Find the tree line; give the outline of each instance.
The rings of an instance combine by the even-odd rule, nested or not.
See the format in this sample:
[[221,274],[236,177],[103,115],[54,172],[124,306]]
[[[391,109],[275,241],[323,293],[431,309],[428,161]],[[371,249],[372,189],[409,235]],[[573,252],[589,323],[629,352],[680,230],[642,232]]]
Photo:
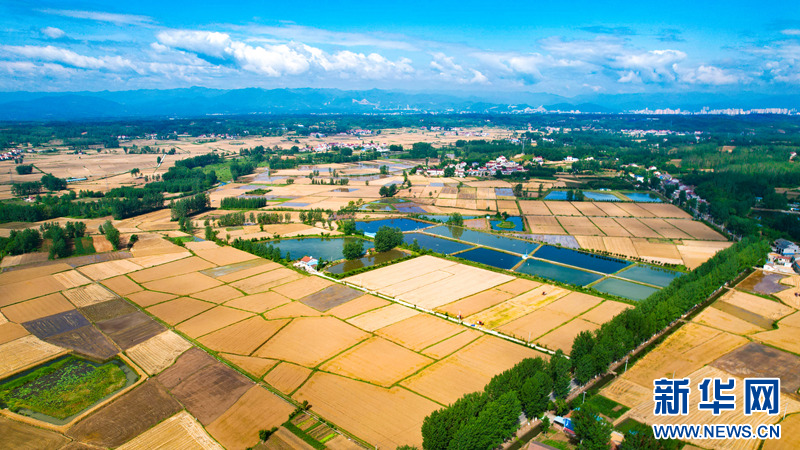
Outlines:
[[250,198],[230,197],[226,197],[221,200],[220,209],[258,209],[266,206],[267,202],[266,198]]

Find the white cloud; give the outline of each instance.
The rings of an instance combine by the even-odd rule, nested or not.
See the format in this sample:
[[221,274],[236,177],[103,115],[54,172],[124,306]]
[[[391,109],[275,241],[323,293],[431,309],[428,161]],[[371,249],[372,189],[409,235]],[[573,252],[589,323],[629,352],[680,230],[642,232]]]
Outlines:
[[410,59],[404,58],[392,61],[377,53],[368,54],[345,51],[330,53],[318,48],[294,42],[268,45],[251,45],[245,42],[232,39],[229,34],[216,32],[183,30],[171,30],[158,33],[157,40],[164,46],[195,53],[201,57],[209,58],[212,63],[225,61],[233,64],[246,71],[274,77],[285,75],[295,75],[315,70],[325,72],[337,72],[341,75],[372,79],[399,77],[414,71]]
[[71,50],[59,47],[51,46],[7,46],[0,46],[0,50],[9,53],[40,61],[54,62],[73,67],[87,69],[105,69],[116,71],[134,68],[130,60],[117,56],[113,56],[93,57],[79,54]]
[[[359,33],[333,31],[293,24],[288,24],[284,26],[266,26],[262,25],[252,26],[231,26],[232,30],[240,31],[254,36],[248,40],[259,42],[272,42],[282,40],[300,41],[310,43],[333,45],[345,47],[368,47],[412,51],[419,50],[416,46],[404,40]],[[273,39],[263,38],[270,35]]]
[[42,33],[46,36],[52,39],[58,39],[64,37],[66,33],[62,30],[58,28],[52,27],[46,27],[41,30]]
[[691,69],[683,69],[676,66],[675,70],[680,74],[680,81],[691,84],[699,84],[720,85],[733,84],[740,81],[740,77],[735,74],[711,65],[700,65],[699,67]]
[[45,9],[40,11],[48,14],[66,17],[91,20],[95,21],[113,23],[117,25],[147,25],[153,23],[153,19],[147,16],[126,14],[120,14],[96,11],[64,10]]
[[430,63],[430,67],[436,72],[438,77],[447,81],[454,81],[460,84],[490,84],[488,77],[481,72],[473,68],[466,68],[455,62],[455,58],[447,55],[441,52],[436,52],[431,54],[433,59]]
[[800,29],[783,29],[785,30],[781,30],[781,34],[788,36],[800,36]]

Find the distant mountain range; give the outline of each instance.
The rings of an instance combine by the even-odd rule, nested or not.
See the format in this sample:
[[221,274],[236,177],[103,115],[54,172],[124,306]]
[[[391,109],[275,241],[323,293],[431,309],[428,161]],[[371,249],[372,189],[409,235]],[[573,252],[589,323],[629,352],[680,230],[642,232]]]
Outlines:
[[346,114],[407,112],[502,113],[541,108],[548,111],[562,111],[579,110],[583,112],[615,113],[649,108],[653,110],[667,108],[698,111],[704,107],[713,109],[734,108],[800,108],[800,95],[771,95],[738,93],[726,95],[701,93],[659,94],[604,94],[569,98],[543,93],[508,92],[504,93],[489,92],[481,95],[469,95],[458,93],[407,92],[384,90],[347,91],[335,89],[264,89],[256,88],[225,90],[195,87],[186,89],[48,93],[42,92],[0,92],[0,121],[23,121],[133,118],[193,117],[212,115],[338,113]]

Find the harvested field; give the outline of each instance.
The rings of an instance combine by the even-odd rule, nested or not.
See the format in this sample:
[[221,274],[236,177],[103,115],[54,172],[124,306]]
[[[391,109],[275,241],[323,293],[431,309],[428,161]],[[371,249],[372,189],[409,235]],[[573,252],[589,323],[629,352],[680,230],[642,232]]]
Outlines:
[[68,299],[77,307],[84,307],[103,302],[117,298],[117,295],[103,287],[97,284],[92,284],[85,286],[63,291],[63,295]]
[[85,277],[79,272],[75,270],[67,271],[53,274],[52,277],[56,280],[63,285],[64,289],[68,289],[84,285],[91,283],[91,280]]
[[294,301],[290,303],[271,310],[265,313],[265,318],[270,319],[292,318],[301,317],[318,317],[322,315],[320,312],[297,301]]
[[80,267],[79,271],[93,280],[106,280],[110,278],[116,277],[142,269],[142,266],[125,259],[97,263]]
[[124,275],[106,279],[101,283],[111,290],[121,296],[127,296],[132,293],[141,291],[143,288],[131,280]]
[[567,234],[564,230],[556,217],[552,216],[525,216],[532,234]]
[[3,446],[9,449],[33,450],[46,449],[59,449],[64,447],[70,440],[61,434],[48,430],[23,423],[0,416],[0,436],[2,436]]
[[646,239],[638,238],[632,238],[631,240],[635,248],[638,255],[643,258],[660,261],[679,263],[681,260],[681,256],[676,246],[671,243],[661,242],[651,242]]
[[513,280],[514,277],[480,268],[459,264],[444,271],[453,275],[434,284],[427,285],[403,294],[401,298],[410,303],[430,309],[452,302],[459,299]]
[[510,215],[515,216],[520,214],[520,211],[515,200],[497,200],[497,207],[499,212],[506,212]]
[[112,244],[104,237],[106,236],[92,235],[93,245],[97,253],[109,252],[114,250]]
[[407,348],[415,351],[419,351],[423,349],[462,332],[463,327],[439,318],[426,314],[419,314],[409,318],[378,330],[378,334]]
[[23,323],[23,326],[31,333],[40,338],[44,338],[76,329],[90,324],[88,320],[79,312],[73,309],[65,312],[49,316]]
[[630,215],[634,217],[641,218],[651,218],[656,216],[648,210],[642,207],[637,203],[623,203],[619,202],[621,203],[617,203],[617,206],[625,211]]
[[177,295],[188,295],[215,287],[222,284],[220,281],[197,272],[195,272],[172,277],[146,283],[143,286],[149,290],[165,292]]
[[190,343],[172,331],[168,330],[126,350],[127,355],[149,375],[154,375],[160,372],[170,365],[184,352],[193,346]]
[[659,233],[662,237],[670,239],[680,239],[693,238],[690,235],[673,226],[662,219],[649,219],[641,218],[640,221],[648,227]]
[[0,345],[0,379],[60,354],[67,352],[63,349],[43,341],[34,336],[27,335]]
[[690,215],[676,206],[668,203],[657,203],[637,203],[637,205],[652,213],[655,216],[661,218],[672,218],[691,219],[691,215]]
[[72,269],[72,267],[65,263],[56,263],[42,266],[3,272],[0,275],[0,286],[25,281],[63,271]]
[[219,304],[242,296],[243,293],[227,285],[223,285],[207,290],[192,294],[192,297],[214,303]]
[[536,201],[520,200],[519,205],[523,215],[543,215],[548,216],[552,214],[543,201]]
[[253,294],[263,292],[268,290],[272,287],[290,282],[304,277],[291,269],[283,268],[279,268],[231,283],[232,286],[248,294]]
[[173,277],[211,268],[216,266],[198,257],[193,256],[164,264],[129,274],[129,277],[138,283],[142,284],[165,278]]
[[635,258],[639,256],[635,246],[630,238],[624,237],[604,237],[603,242],[606,250],[614,254],[618,254]]
[[600,209],[607,215],[611,217],[630,217],[631,214],[619,207],[616,202],[596,202],[595,205]]
[[220,266],[242,262],[257,258],[257,256],[231,247],[226,246],[209,249],[198,249],[193,252],[198,256],[218,266]]
[[686,267],[693,270],[700,265],[713,256],[719,251],[728,247],[733,244],[730,242],[718,242],[696,241],[683,240],[683,245],[677,245],[676,247]]
[[365,312],[379,308],[391,303],[388,301],[372,295],[362,295],[362,296],[327,311],[328,314],[342,319],[347,319]]
[[311,277],[304,277],[296,281],[281,285],[271,290],[292,299],[297,300],[335,284],[321,277],[309,276]]
[[611,300],[607,300],[580,316],[581,319],[600,325],[604,324],[623,311],[632,307],[631,305]]
[[153,380],[148,380],[74,425],[67,431],[67,435],[77,440],[88,444],[104,447],[116,447],[126,442],[150,429],[167,418],[179,412],[183,407],[170,396],[161,384]]
[[249,355],[262,345],[290,321],[285,319],[268,321],[258,315],[208,334],[198,339],[199,342],[209,348],[216,351],[241,355]]
[[430,366],[418,374],[405,380],[400,384],[412,390],[445,405],[452,403],[466,393],[481,390],[490,380],[493,376],[510,368],[523,359],[529,357],[546,356],[529,348],[490,336],[484,336],[454,354]]
[[368,334],[337,319],[328,317],[320,317],[318,318],[303,318],[295,319],[255,352],[253,356],[290,361],[308,367],[314,367],[338,353],[367,338]]
[[220,356],[242,369],[246,372],[257,378],[261,378],[268,371],[277,364],[279,363],[279,361],[263,358],[237,355],[224,353],[220,353]]
[[7,319],[13,322],[20,323],[26,322],[48,316],[68,311],[75,308],[64,296],[58,293],[48,295],[32,300],[25,301],[14,305],[3,308],[0,310]]
[[242,297],[226,302],[225,305],[230,307],[258,313],[262,313],[270,309],[272,309],[290,302],[291,300],[281,295],[271,291],[261,293]]
[[753,342],[744,345],[714,361],[711,365],[741,378],[776,377],[781,378],[781,390],[785,393],[794,395],[800,387],[800,357],[792,354],[757,343]]
[[186,297],[181,297],[176,299],[158,304],[147,309],[148,312],[154,315],[163,321],[171,325],[175,325],[216,306],[214,304]]
[[176,327],[176,329],[192,338],[196,338],[245,319],[252,316],[253,314],[243,311],[223,306],[219,306],[202,313],[187,320]]
[[166,330],[165,328],[142,312],[136,312],[97,323],[97,327],[107,335],[121,348],[125,350],[135,345],[145,341],[158,334]]
[[510,293],[499,290],[502,285],[495,288],[476,294],[446,305],[437,308],[438,311],[442,311],[454,316],[460,315],[466,317],[501,303],[513,297],[514,296]]
[[554,216],[582,216],[581,212],[570,203],[565,201],[544,201],[545,204]]
[[[590,220],[607,236],[618,237],[628,237],[632,235],[620,225],[617,221],[612,218],[604,217],[594,217]],[[583,233],[573,233],[576,234],[585,234]]]
[[639,238],[658,238],[662,236],[642,222],[635,218],[618,218],[613,219],[632,236]]
[[598,216],[604,216],[608,215],[593,202],[571,202],[572,205],[577,209],[585,216],[597,217]]
[[800,414],[794,414],[789,416],[788,416],[780,422],[781,426],[781,440],[765,440],[760,450],[792,450],[800,448]]
[[593,331],[599,329],[599,325],[577,318],[538,338],[537,341],[540,345],[550,349],[559,349],[568,354],[571,350],[575,337],[580,333],[584,331]]
[[724,302],[766,318],[772,322],[794,312],[794,309],[781,303],[735,290],[729,290],[720,300]]
[[147,291],[138,292],[130,294],[126,297],[141,307],[144,308],[176,298],[178,296],[166,293]]
[[258,441],[258,430],[263,429],[269,429],[284,422],[288,416],[293,410],[293,406],[259,386],[254,386],[249,390],[229,409],[215,421],[207,426],[207,431],[219,442],[228,449],[240,449],[256,445]]
[[362,314],[348,320],[349,323],[369,332],[385,327],[413,316],[419,314],[419,312],[411,308],[398,304],[391,304],[391,305]]
[[230,283],[236,281],[255,275],[283,267],[277,263],[261,259],[256,259],[242,263],[234,264],[201,271],[200,272],[218,279],[226,283]]
[[414,279],[432,272],[450,267],[458,263],[426,255],[408,261],[404,261],[396,264],[349,277],[343,280],[372,290],[380,290],[388,286]]
[[157,376],[156,380],[168,389],[172,389],[186,379],[203,368],[209,365],[218,363],[218,361],[201,349],[197,347],[192,347],[181,355],[174,364],[166,369]]
[[472,323],[483,322],[485,327],[492,329],[508,323],[542,307],[570,293],[568,290],[550,285],[541,285],[535,289],[471,316],[468,316],[468,320]]
[[788,326],[784,326],[776,330],[772,330],[755,334],[751,337],[765,343],[793,353],[800,354],[800,341],[797,339],[800,334],[800,328]]
[[628,407],[633,407],[653,397],[653,387],[644,387],[622,377],[619,377],[600,391],[601,395]]
[[209,436],[196,419],[186,412],[182,411],[141,434],[117,449],[120,450],[148,450],[160,448],[177,448],[189,450],[222,450],[221,446]]
[[29,334],[27,330],[22,326],[16,323],[6,322],[1,324],[0,325],[0,345],[1,345],[27,335]]
[[320,311],[326,311],[335,307],[339,306],[363,295],[363,292],[339,284],[335,284],[321,290],[321,291],[314,293],[300,299],[301,302]]
[[419,370],[434,361],[428,357],[422,356],[390,341],[376,337],[363,342],[330,360],[323,364],[320,369],[326,371],[388,387]]
[[64,286],[52,276],[46,276],[0,285],[0,307],[7,306],[22,301],[42,296],[63,290]]
[[233,369],[220,362],[215,361],[182,380],[179,384],[170,390],[171,394],[185,406],[188,411],[204,425],[208,426],[229,408],[246,392],[254,385],[251,381]]
[[298,388],[311,375],[312,370],[301,366],[285,362],[281,362],[264,376],[264,381],[280,391],[285,393],[290,394]]
[[604,233],[600,231],[588,217],[558,217],[558,220],[563,228],[566,230],[567,234],[578,235],[603,235]]
[[593,250],[598,251],[606,251],[604,237],[600,236],[575,236],[575,238],[581,248]]
[[378,447],[391,448],[406,444],[420,446],[422,441],[420,426],[425,417],[442,406],[400,387],[388,389],[322,372],[317,372],[299,389],[295,396],[298,401],[308,400],[314,406],[314,410],[326,418]]
[[726,241],[727,239],[722,235],[701,222],[687,219],[667,219],[664,221],[679,229],[693,238],[698,240],[721,241]]
[[157,266],[186,258],[192,256],[190,252],[183,251],[179,253],[171,253],[162,255],[158,255],[138,257],[131,258],[130,261],[144,267],[148,267]]
[[674,371],[676,378],[682,378],[727,353],[747,343],[745,338],[692,323],[688,323],[666,339],[656,350],[650,352],[625,373],[621,376],[642,386],[652,386],[652,380],[667,376],[671,377]]
[[539,287],[541,283],[526,279],[521,278],[517,278],[512,281],[498,286],[494,289],[512,294],[513,295],[519,295],[523,293]]
[[528,341],[535,342],[537,337],[541,336],[569,321],[573,317],[563,313],[548,309],[542,308],[532,312],[515,317],[517,320],[503,322],[496,330],[511,336]]
[[594,296],[577,292],[572,292],[545,306],[546,309],[550,309],[559,312],[572,316],[576,316],[596,306],[601,303],[604,299]]
[[79,328],[46,338],[45,341],[63,348],[71,349],[76,353],[90,358],[96,360],[104,361],[116,355],[119,351],[113,343],[93,326],[87,325]]
[[482,336],[482,333],[475,330],[466,330],[458,334],[423,350],[422,353],[435,359],[441,359],[457,351]]

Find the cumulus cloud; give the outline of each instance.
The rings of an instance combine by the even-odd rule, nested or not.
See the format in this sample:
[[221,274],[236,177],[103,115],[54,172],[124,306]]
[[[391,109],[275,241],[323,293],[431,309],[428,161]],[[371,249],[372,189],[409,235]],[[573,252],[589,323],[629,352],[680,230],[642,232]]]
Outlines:
[[42,34],[43,34],[49,38],[54,39],[59,39],[65,36],[66,33],[62,30],[58,28],[52,27],[46,27],[41,30]]
[[244,70],[273,77],[301,74],[314,70],[325,72],[337,72],[341,75],[354,76],[373,79],[399,77],[414,71],[409,59],[403,58],[393,61],[377,53],[368,54],[345,51],[329,53],[319,48],[293,42],[267,45],[251,45],[243,41],[236,40],[226,33],[188,30],[168,30],[158,33],[157,38],[161,45],[193,53],[213,63],[224,63],[233,64]]
[[740,77],[732,72],[710,65],[700,65],[699,67],[687,69],[676,67],[676,71],[679,73],[681,81],[691,84],[697,84],[720,85],[733,84],[740,81]]
[[438,77],[447,81],[454,81],[460,84],[489,84],[489,79],[481,72],[473,68],[465,68],[461,65],[456,63],[454,57],[445,54],[440,52],[436,52],[431,55],[433,59],[430,63],[430,67],[437,73]]

